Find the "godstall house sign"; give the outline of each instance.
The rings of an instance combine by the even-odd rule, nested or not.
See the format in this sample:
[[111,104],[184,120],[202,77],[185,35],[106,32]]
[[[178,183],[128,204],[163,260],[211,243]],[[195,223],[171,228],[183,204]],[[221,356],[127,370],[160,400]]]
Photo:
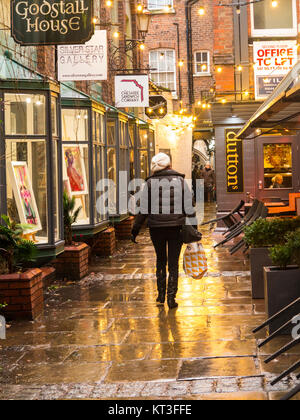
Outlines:
[[62,0],[58,1],[48,0],[11,0],[11,6],[12,36],[17,43],[23,45],[46,45],[69,44],[82,44],[88,41],[92,36],[94,32],[94,25],[92,21],[93,13],[93,0]]

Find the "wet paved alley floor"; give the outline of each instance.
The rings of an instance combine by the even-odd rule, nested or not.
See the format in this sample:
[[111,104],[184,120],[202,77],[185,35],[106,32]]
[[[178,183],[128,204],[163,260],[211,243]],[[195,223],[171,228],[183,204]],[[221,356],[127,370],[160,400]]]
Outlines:
[[[80,282],[67,284],[59,282],[48,291],[44,314],[34,322],[13,322],[7,332],[7,340],[0,340],[0,399],[231,399],[277,399],[295,384],[293,376],[273,388],[270,383],[274,376],[299,359],[300,347],[265,366],[264,359],[287,341],[283,336],[259,350],[257,343],[267,335],[265,331],[254,337],[251,330],[265,320],[264,301],[252,301],[248,259],[241,254],[231,257],[225,247],[214,250],[213,246],[220,236],[209,231],[208,226],[204,232],[203,244],[207,253],[209,265],[209,274],[203,280],[193,280],[183,275],[182,264],[178,297],[179,309],[169,311],[167,307],[156,307],[155,255],[146,231],[138,238],[139,244],[135,245],[125,242],[115,257],[95,259],[89,276]],[[214,210],[213,206],[206,208],[206,217],[211,218]]]

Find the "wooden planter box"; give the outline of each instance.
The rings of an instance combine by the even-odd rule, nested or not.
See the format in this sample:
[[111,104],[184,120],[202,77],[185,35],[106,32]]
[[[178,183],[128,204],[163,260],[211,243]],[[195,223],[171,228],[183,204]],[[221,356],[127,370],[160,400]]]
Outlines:
[[[300,297],[300,269],[296,266],[291,266],[286,270],[280,270],[276,267],[265,267],[264,270],[265,296],[265,301],[267,318],[269,318]],[[281,317],[270,324],[269,329],[270,335],[295,316],[299,314],[299,308],[294,307]],[[283,334],[291,334],[292,327],[284,331]]]
[[23,319],[34,320],[43,310],[44,299],[43,296],[43,291],[42,270],[35,268],[37,269],[30,269],[23,273],[17,273],[0,275],[0,303],[9,305],[2,310],[6,318],[13,319]]
[[67,279],[71,281],[75,280],[79,280],[88,275],[89,267],[89,246],[84,243],[78,243],[71,246],[66,246],[63,254],[59,255],[55,262],[56,272],[58,278]]
[[252,299],[265,299],[264,282],[264,267],[268,267],[272,265],[271,259],[269,255],[269,248],[251,248],[250,253],[250,266],[251,272],[252,294]]

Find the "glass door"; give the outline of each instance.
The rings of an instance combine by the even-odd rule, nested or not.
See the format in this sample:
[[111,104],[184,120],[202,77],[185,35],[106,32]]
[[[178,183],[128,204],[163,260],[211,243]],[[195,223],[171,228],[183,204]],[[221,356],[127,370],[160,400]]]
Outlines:
[[284,200],[289,200],[289,193],[298,192],[300,188],[299,181],[298,149],[297,138],[293,136],[287,137],[275,137],[264,137],[257,139],[257,145],[256,149],[257,157],[256,161],[257,163],[257,197],[266,202],[274,202]]

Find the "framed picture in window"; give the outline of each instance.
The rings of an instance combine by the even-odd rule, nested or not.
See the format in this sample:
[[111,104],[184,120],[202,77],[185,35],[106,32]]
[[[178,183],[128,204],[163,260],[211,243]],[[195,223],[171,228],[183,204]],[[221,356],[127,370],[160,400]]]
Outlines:
[[39,214],[33,189],[32,188],[32,184],[29,173],[27,163],[23,162],[12,161],[8,166],[8,174],[9,178],[12,188],[21,224],[24,224],[32,226],[32,229],[27,229],[25,234],[35,233],[41,230],[42,228]]
[[68,180],[70,188],[69,192],[71,196],[75,196],[88,195],[88,187],[85,167],[84,160],[83,148],[79,146],[75,145],[63,145],[63,158],[64,166],[63,170],[64,174],[64,179]]

